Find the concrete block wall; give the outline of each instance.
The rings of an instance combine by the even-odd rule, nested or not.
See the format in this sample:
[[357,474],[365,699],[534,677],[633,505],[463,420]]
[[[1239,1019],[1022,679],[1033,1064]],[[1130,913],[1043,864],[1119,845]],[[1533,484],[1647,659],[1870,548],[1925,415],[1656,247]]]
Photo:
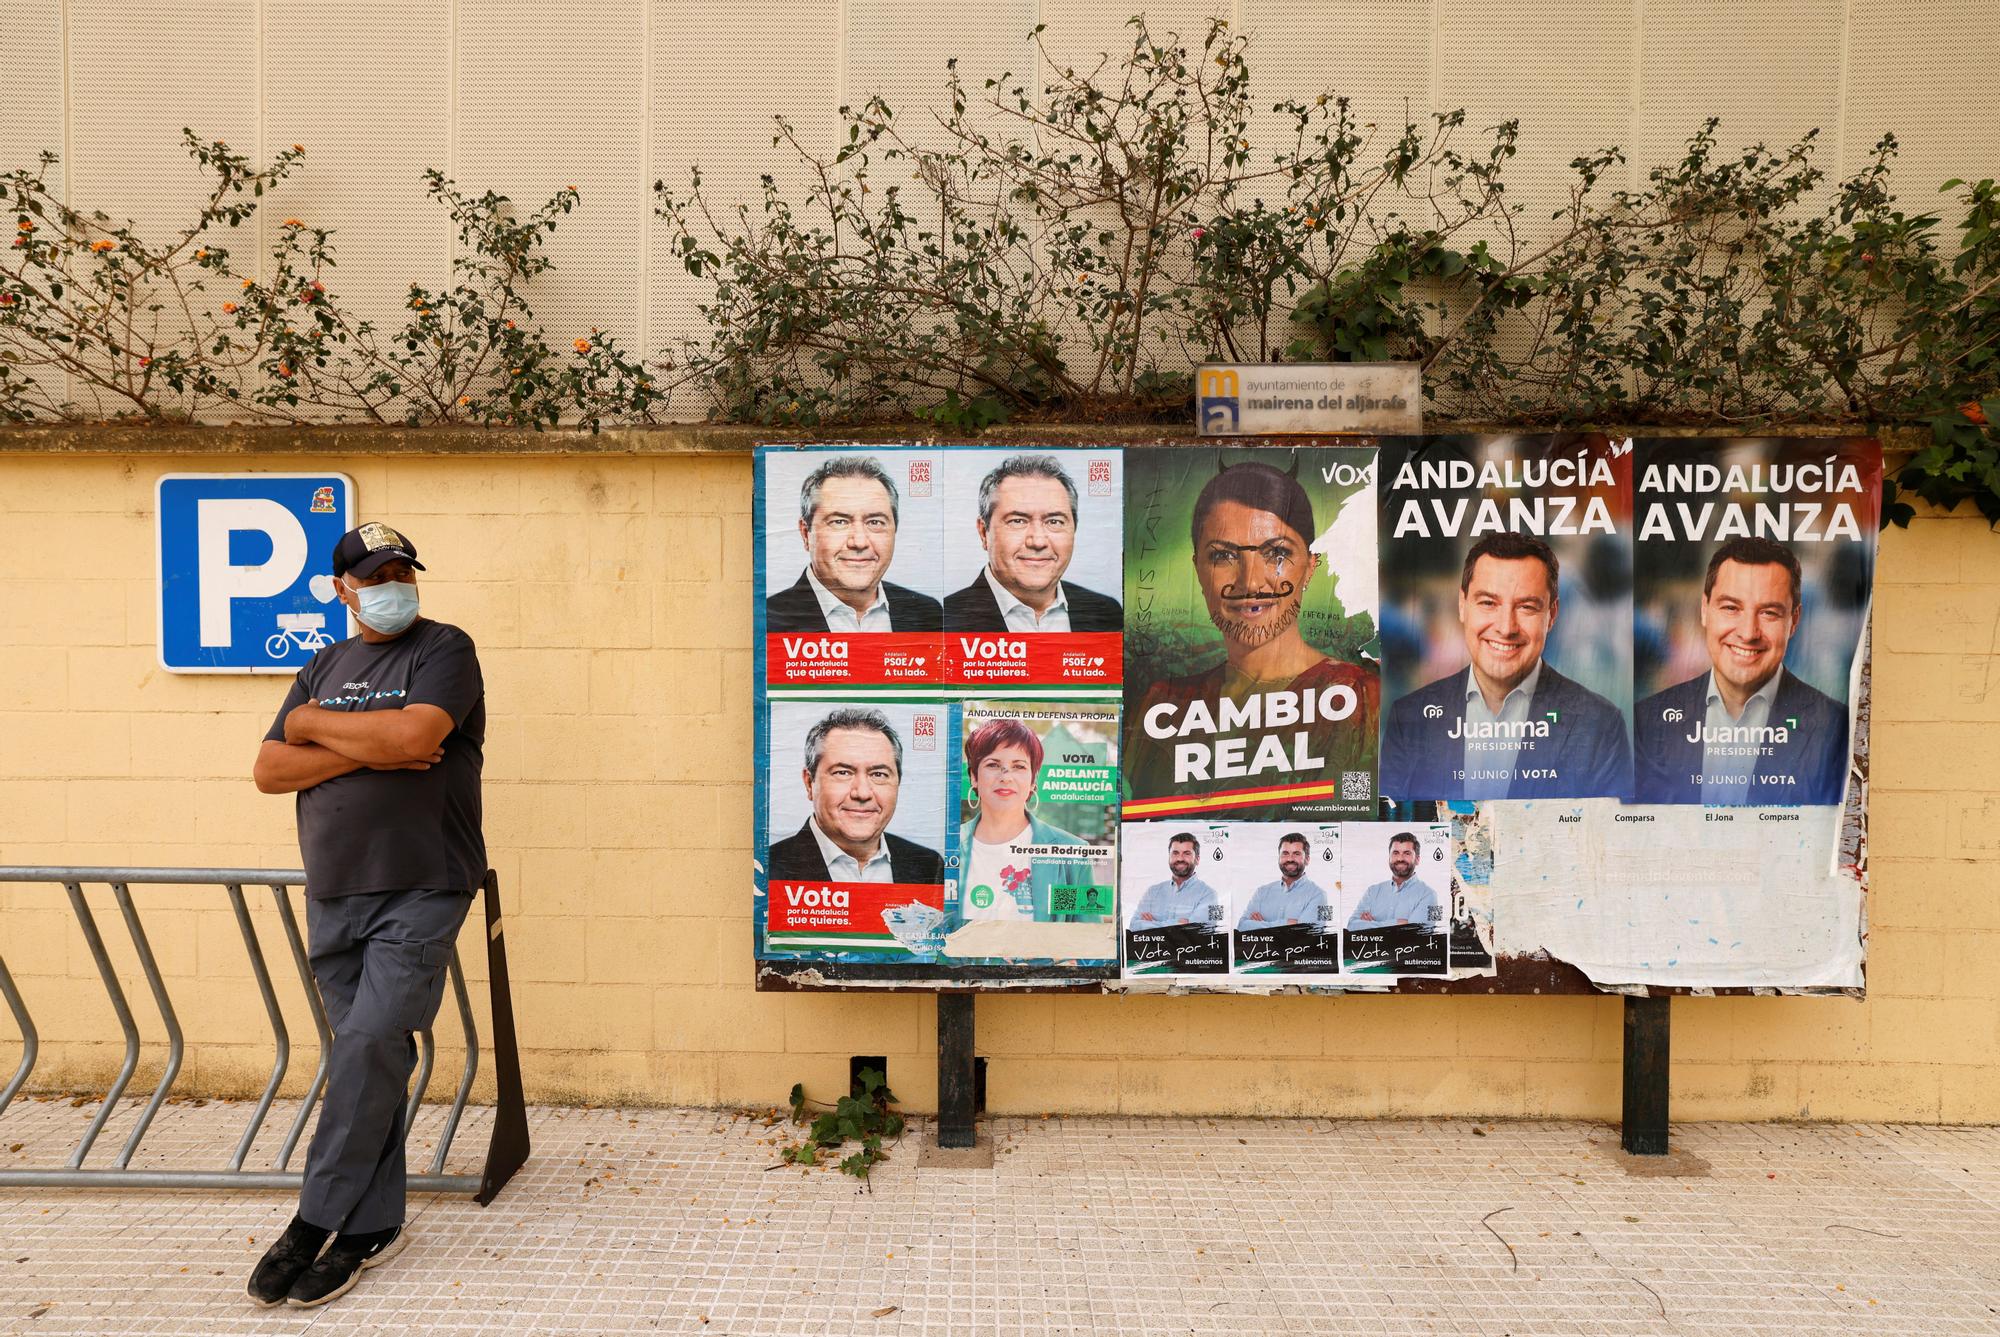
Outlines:
[[[529,1097],[536,1101],[724,1105],[781,1103],[794,1081],[823,1096],[845,1087],[849,1054],[887,1054],[892,1085],[917,1110],[935,1103],[935,1004],[921,996],[758,993],[753,987],[748,877],[752,789],[750,458],[740,453],[201,455],[185,455],[0,451],[0,863],[295,866],[290,800],[256,794],[249,766],[286,686],[282,677],[173,676],[156,665],[152,490],[162,472],[333,467],[356,478],[363,515],[403,527],[423,551],[425,611],[466,628],[479,643],[488,689],[487,833],[509,916],[509,949]],[[2000,540],[1978,519],[1927,517],[1884,538],[1878,577],[1869,999],[1690,998],[1674,1002],[1674,1096],[1677,1117],[2000,1120]],[[981,998],[976,1016],[994,1111],[1616,1117],[1622,1006],[1616,998],[1158,998],[1014,996]],[[270,1073],[271,1044],[232,911],[217,891],[161,888],[135,892],[191,1041],[184,1093],[254,1093]],[[38,1085],[81,1088],[114,1072],[123,1046],[60,888],[0,887],[0,945],[43,1029]],[[296,1041],[293,1087],[312,1070],[311,1030],[268,890],[247,889]],[[140,1090],[158,1070],[161,1034],[109,895],[91,899],[149,1041]],[[485,1028],[483,957],[466,933],[478,1022]],[[0,1076],[15,1063],[12,1019],[0,1012]],[[456,1021],[445,1018],[443,1063],[454,1063]]]

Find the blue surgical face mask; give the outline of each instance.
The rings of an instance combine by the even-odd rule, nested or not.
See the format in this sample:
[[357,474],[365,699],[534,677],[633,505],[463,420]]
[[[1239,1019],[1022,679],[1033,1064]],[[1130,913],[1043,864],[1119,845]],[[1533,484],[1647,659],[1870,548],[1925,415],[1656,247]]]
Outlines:
[[385,635],[396,635],[406,630],[417,618],[420,598],[413,582],[389,581],[377,585],[348,587],[356,595],[359,606],[356,616],[366,627]]

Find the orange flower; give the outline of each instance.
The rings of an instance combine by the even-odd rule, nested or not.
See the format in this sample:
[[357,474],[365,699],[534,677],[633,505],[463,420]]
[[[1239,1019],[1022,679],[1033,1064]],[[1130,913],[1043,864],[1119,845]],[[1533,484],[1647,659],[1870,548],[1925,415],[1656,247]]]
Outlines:
[[461,406],[469,405],[471,401],[469,396],[461,395],[456,402]]
[[195,255],[195,260],[200,261],[205,260],[209,252],[205,249],[198,249]]
[[516,324],[512,319],[504,321],[505,328],[510,331],[516,329]]
[[234,313],[238,308],[236,303],[232,302],[223,302],[221,309],[225,314]]
[[241,281],[242,288],[246,290],[253,286],[253,280],[246,278]]
[[91,251],[101,254],[117,249],[117,243],[108,239],[101,239],[91,244]]
[[297,154],[303,155],[305,151],[304,146],[299,144],[294,144],[292,147],[292,151]]
[[293,374],[291,366],[287,363],[281,363],[279,367],[279,375],[289,378]]
[[574,349],[580,354],[586,353],[590,351],[591,345],[589,339],[579,338],[574,341]]
[[301,228],[304,226],[302,222],[295,218],[288,218],[283,221],[282,227],[291,228]]
[[1989,425],[1989,420],[1981,404],[1977,401],[1969,401],[1960,407],[1961,413],[1973,424],[1984,427]]
[[139,364],[142,369],[151,366],[152,358],[142,356],[139,360]]

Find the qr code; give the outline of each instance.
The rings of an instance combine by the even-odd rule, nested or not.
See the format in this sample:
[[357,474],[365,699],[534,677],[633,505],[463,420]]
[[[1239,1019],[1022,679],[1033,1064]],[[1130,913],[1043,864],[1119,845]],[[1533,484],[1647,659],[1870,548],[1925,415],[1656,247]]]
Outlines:
[[1211,923],[1219,924],[1224,919],[1223,908],[1219,903],[1212,903],[1207,907],[1206,916]]
[[1367,771],[1346,771],[1342,773],[1341,796],[1343,800],[1367,801],[1373,798],[1371,776]]
[[1078,901],[1079,889],[1075,887],[1053,887],[1050,892],[1050,911],[1055,914],[1071,914],[1079,912]]

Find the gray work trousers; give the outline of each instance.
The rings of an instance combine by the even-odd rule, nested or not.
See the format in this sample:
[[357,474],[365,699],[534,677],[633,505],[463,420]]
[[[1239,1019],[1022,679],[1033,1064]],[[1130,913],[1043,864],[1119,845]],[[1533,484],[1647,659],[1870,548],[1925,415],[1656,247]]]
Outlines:
[[309,957],[334,1035],[325,1094],[305,1166],[299,1214],[308,1224],[335,1231],[363,1234],[404,1224],[406,1185],[404,1116],[408,1084],[418,1055],[414,1032],[428,1028],[439,1009],[453,942],[467,914],[472,893],[446,890],[407,890],[308,900]]

